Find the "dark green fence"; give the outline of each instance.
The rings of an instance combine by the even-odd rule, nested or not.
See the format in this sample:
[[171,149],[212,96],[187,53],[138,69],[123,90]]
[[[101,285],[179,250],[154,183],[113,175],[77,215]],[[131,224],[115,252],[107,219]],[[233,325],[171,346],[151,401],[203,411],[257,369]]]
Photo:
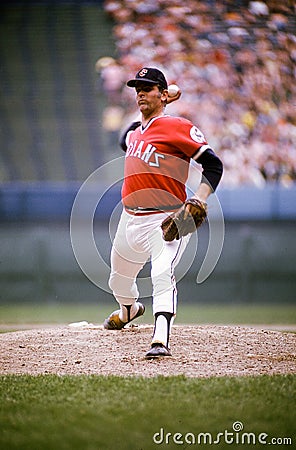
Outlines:
[[[259,222],[226,222],[226,231],[223,251],[216,267],[210,276],[201,284],[196,284],[196,277],[207,247],[208,235],[206,227],[199,232],[199,242],[197,254],[189,271],[179,283],[179,297],[182,302],[198,302],[215,303],[219,302],[238,303],[295,302],[296,282],[296,242],[295,223],[289,222],[275,223],[271,221]],[[86,303],[110,300],[110,295],[92,284],[82,272],[73,254],[68,224],[52,224],[5,224],[0,227],[1,250],[0,279],[0,300],[2,304],[10,302],[37,302],[41,304],[54,302],[63,303],[71,302]],[[97,224],[95,233],[97,247],[108,265],[111,242],[107,225]],[[98,277],[107,277],[103,272],[100,276],[100,269],[98,265]]]

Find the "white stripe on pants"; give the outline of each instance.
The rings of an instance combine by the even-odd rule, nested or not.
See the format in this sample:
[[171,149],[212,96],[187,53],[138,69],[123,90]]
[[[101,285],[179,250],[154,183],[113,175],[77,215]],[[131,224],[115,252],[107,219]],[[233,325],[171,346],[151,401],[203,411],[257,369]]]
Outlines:
[[188,243],[190,236],[171,242],[165,242],[162,237],[162,231],[160,226],[167,214],[163,213],[159,213],[147,215],[132,215],[123,210],[114,240],[111,255],[111,272],[109,281],[109,285],[118,303],[127,305],[132,304],[138,299],[139,294],[136,279],[140,271],[149,258],[151,258],[151,277],[153,288],[153,314],[160,312],[167,312],[176,313],[177,295],[174,270],[180,259]]

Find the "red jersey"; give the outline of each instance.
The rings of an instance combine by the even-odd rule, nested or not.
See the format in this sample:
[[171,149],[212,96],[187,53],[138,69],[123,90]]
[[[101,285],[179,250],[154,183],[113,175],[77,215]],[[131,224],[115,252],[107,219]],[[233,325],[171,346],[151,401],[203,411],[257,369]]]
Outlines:
[[128,133],[126,139],[127,148],[125,160],[124,179],[122,190],[122,199],[124,206],[131,208],[169,208],[183,203],[186,199],[186,191],[185,184],[188,177],[190,158],[198,153],[202,146],[208,147],[207,141],[201,131],[188,120],[179,117],[167,116],[159,116],[151,120],[144,129],[141,125],[135,130]]

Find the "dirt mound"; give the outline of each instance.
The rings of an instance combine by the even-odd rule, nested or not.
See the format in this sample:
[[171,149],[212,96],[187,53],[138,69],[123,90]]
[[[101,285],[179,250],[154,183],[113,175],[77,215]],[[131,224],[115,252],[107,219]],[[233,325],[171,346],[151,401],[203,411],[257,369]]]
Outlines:
[[12,332],[0,335],[1,354],[0,359],[0,374],[47,374],[70,375],[90,374],[150,377],[160,375],[184,375],[189,377],[230,376],[296,373],[296,334],[275,331],[259,330],[254,328],[234,326],[211,326],[175,325],[172,332],[171,343],[172,357],[158,360],[145,360],[145,354],[149,347],[152,333],[152,325],[143,325],[118,331],[106,331],[100,326],[91,325],[86,323],[79,326],[68,326]]

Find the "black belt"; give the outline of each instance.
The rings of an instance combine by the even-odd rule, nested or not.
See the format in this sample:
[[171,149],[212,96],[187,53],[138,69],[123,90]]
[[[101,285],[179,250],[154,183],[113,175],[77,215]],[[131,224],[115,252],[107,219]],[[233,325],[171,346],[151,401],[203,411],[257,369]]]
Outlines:
[[135,213],[147,213],[151,212],[151,213],[155,212],[170,211],[178,209],[182,206],[182,204],[179,204],[175,205],[168,205],[148,208],[140,207],[130,207],[126,205],[125,204],[125,209],[128,211]]

